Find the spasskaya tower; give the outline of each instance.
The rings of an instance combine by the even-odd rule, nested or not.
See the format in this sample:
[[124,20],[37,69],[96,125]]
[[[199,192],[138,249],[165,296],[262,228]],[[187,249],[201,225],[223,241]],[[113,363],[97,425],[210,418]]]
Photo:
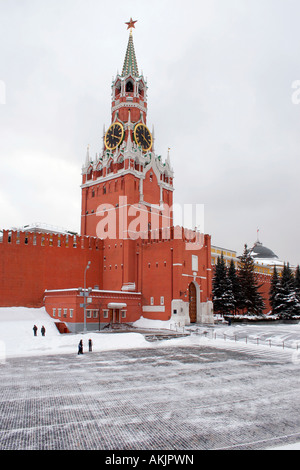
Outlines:
[[[139,209],[148,215],[138,227],[139,233],[150,229],[155,214],[157,218],[156,228],[173,227],[173,215],[171,211],[165,209],[173,206],[173,171],[170,163],[169,152],[164,162],[161,156],[156,155],[154,147],[154,130],[150,131],[147,124],[147,83],[144,77],[139,72],[135,51],[132,32],[136,22],[131,19],[127,24],[129,31],[129,37],[122,72],[116,76],[112,83],[111,123],[106,130],[104,127],[102,148],[92,158],[88,147],[85,164],[82,169],[82,186],[81,235],[87,235],[114,239],[127,238],[128,234],[120,225],[120,209],[127,210],[127,222],[130,227],[131,208],[135,208],[135,217]],[[116,230],[106,234],[101,221],[105,213],[110,217],[107,211],[114,208],[116,223]]]
[[[154,319],[174,320],[175,323],[181,325],[197,319],[211,318],[210,298],[211,294],[210,237],[194,231],[187,232],[181,227],[173,227],[173,182],[174,176],[168,151],[165,159],[156,153],[154,134],[147,122],[147,82],[139,70],[135,50],[132,32],[136,22],[131,19],[127,24],[129,31],[129,37],[121,74],[117,74],[112,83],[111,121],[103,132],[102,148],[92,158],[88,149],[85,163],[82,169],[82,194],[81,235],[95,237],[101,240],[102,260],[102,278],[99,283],[101,295],[110,297],[123,295],[123,304],[109,303],[108,308],[117,312],[127,304],[126,321],[135,321],[139,314]],[[129,306],[129,302],[135,302],[135,308]],[[121,318],[115,316],[112,312],[111,318]]]

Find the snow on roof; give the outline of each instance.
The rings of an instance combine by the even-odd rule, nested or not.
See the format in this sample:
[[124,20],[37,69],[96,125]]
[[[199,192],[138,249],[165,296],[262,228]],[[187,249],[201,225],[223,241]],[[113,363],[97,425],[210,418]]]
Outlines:
[[36,222],[38,223],[34,223],[26,225],[22,227],[12,227],[11,230],[16,231],[30,232],[39,233],[53,233],[68,234],[77,235],[77,233],[72,231],[70,231],[65,228],[59,227],[44,223]]

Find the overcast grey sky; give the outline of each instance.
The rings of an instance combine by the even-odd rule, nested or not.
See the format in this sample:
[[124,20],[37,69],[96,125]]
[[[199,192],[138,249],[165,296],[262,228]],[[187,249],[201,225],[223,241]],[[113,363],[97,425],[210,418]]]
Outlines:
[[6,87],[5,104],[0,104],[0,226],[5,229],[38,221],[79,231],[81,169],[89,143],[92,157],[101,150],[103,125],[110,125],[111,95],[111,80],[122,68],[129,34],[124,23],[131,17],[138,22],[134,31],[134,42],[139,69],[148,80],[148,128],[155,128],[156,152],[165,158],[171,146],[171,160],[175,173],[175,203],[205,204],[205,231],[213,236],[211,243],[241,252],[245,243],[252,245],[256,239],[256,229],[260,227],[260,240],[283,260],[296,264],[300,263],[299,241],[300,237],[299,203],[300,197],[300,104],[292,103],[293,83],[300,78],[300,0],[135,0],[109,2],[100,0],[0,0],[0,94]]

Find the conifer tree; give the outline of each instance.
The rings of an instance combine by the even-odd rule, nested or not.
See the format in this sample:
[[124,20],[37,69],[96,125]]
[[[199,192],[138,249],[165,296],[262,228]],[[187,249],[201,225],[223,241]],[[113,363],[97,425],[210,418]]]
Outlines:
[[296,295],[298,300],[300,301],[300,266],[298,265],[295,272],[294,279],[294,286]]
[[288,263],[283,267],[280,285],[276,297],[277,307],[277,311],[281,319],[291,319],[295,316],[300,314],[300,303],[297,297],[296,293],[295,282],[293,273]]
[[223,315],[227,313],[231,313],[234,309],[234,297],[232,291],[232,286],[230,281],[227,275],[227,270],[224,259],[223,252],[219,258],[218,256],[217,264],[215,265],[215,269],[213,281],[213,291],[212,289],[213,297],[214,311]]
[[289,311],[288,313],[289,305],[288,307],[289,301],[289,296],[293,286],[293,279],[291,270],[288,263],[284,265],[281,275],[281,279],[279,287],[277,293],[276,297],[277,309],[277,313],[281,316],[279,317],[283,319],[289,317]]
[[277,294],[279,293],[280,287],[280,278],[276,267],[275,265],[273,272],[272,280],[271,281],[271,285],[269,293],[269,301],[272,308],[272,313],[275,314],[279,313],[278,310],[279,302]]
[[230,265],[228,271],[228,277],[231,282],[234,301],[234,310],[236,314],[236,311],[239,307],[241,299],[240,284],[235,265],[233,260],[231,260]]
[[247,245],[245,245],[243,254],[240,259],[240,267],[239,276],[241,291],[241,295],[240,308],[245,309],[249,315],[261,315],[265,306],[264,301],[262,296],[259,292],[260,285],[258,285],[254,270],[254,262],[250,254],[250,250],[248,249]]

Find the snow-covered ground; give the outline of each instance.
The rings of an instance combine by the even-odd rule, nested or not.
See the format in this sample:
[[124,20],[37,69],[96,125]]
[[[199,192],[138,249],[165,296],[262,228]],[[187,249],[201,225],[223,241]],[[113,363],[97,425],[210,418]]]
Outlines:
[[[221,323],[209,328],[195,326],[187,327],[185,331],[191,333],[190,336],[151,343],[145,339],[144,335],[138,332],[119,333],[97,332],[82,334],[73,334],[61,335],[58,331],[53,320],[46,312],[44,308],[38,309],[14,308],[0,308],[0,362],[5,363],[9,358],[18,357],[63,354],[76,354],[79,340],[83,338],[84,350],[87,350],[89,337],[93,342],[93,351],[97,352],[111,350],[164,347],[185,346],[204,344],[216,348],[239,350],[250,354],[254,352],[269,355],[275,354],[290,355],[291,360],[300,361],[300,324],[260,324],[256,325],[238,324],[230,326]],[[160,329],[169,330],[174,327],[174,323],[150,320],[142,318],[134,324],[137,328],[146,329]],[[290,450],[300,450],[300,443],[271,449]],[[32,330],[34,325],[38,326],[38,332],[35,338]],[[45,338],[41,334],[42,325],[46,330]]]
[[[48,315],[44,308],[38,309],[29,309],[21,307],[14,308],[0,308],[0,355],[2,359],[12,357],[41,355],[64,354],[73,353],[77,352],[79,340],[83,339],[84,348],[87,348],[89,339],[93,340],[93,350],[96,351],[145,347],[149,344],[141,334],[133,333],[118,334],[102,333],[72,334],[60,334],[53,319]],[[38,329],[36,338],[34,337],[33,328],[35,324]],[[46,333],[43,338],[41,331],[42,326],[46,328]]]
[[[88,339],[92,338],[94,351],[135,348],[154,347],[155,345],[149,343],[140,332],[114,334],[102,332],[95,332],[61,335],[57,329],[54,321],[46,312],[44,308],[38,309],[31,309],[20,307],[0,308],[0,356],[8,357],[61,354],[76,353],[79,340],[83,339],[84,347],[87,347]],[[172,340],[172,344],[185,345],[199,343],[199,339],[212,342],[216,348],[220,343],[223,348],[230,341],[238,345],[258,348],[263,347],[270,349],[277,348],[297,352],[299,347],[299,359],[300,357],[300,324],[275,324],[271,323],[266,325],[240,324],[234,324],[230,326],[223,324],[217,324],[212,327],[200,327],[196,326],[186,327],[185,332],[192,333],[189,337]],[[175,330],[174,322],[170,321],[151,320],[141,317],[133,326],[142,329],[152,329]],[[32,330],[35,324],[39,329],[35,338]],[[41,334],[42,325],[46,330],[45,338]],[[164,343],[167,347],[170,342]]]

